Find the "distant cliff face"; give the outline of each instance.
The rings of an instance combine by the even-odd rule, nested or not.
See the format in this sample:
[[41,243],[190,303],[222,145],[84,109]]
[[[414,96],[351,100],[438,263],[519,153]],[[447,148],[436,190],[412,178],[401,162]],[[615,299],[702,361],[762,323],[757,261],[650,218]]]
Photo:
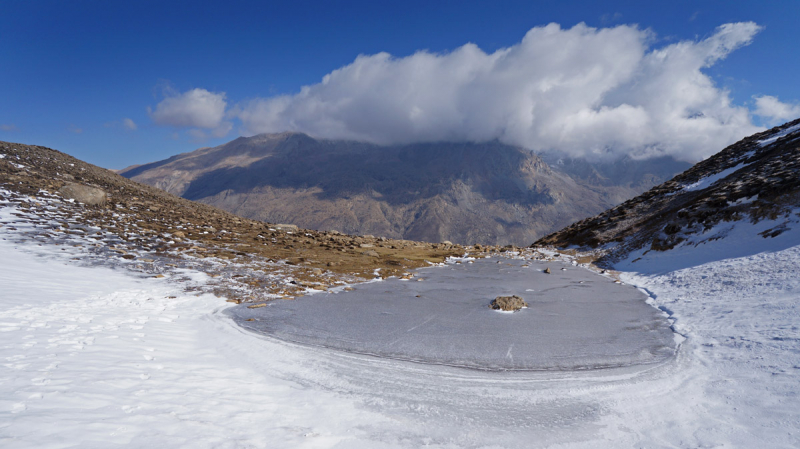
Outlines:
[[553,168],[531,151],[495,142],[481,143],[429,143],[387,147],[351,141],[318,140],[297,132],[239,138],[219,147],[202,149],[121,171],[122,175],[184,197],[213,205],[245,217],[271,222],[292,223],[305,228],[438,242],[526,245],[549,232],[606,209],[668,178],[686,166],[663,175],[664,165],[657,163],[655,173],[643,173],[621,183],[609,177],[602,165],[581,167],[586,177]]

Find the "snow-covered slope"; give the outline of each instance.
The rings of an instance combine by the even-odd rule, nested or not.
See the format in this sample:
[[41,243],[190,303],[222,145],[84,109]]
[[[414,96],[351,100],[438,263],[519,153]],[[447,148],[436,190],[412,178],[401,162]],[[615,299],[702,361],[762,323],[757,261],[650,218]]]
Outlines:
[[[600,215],[574,224],[537,242],[546,245],[600,248],[605,252],[601,263],[613,264],[626,261],[626,267],[640,271],[678,268],[721,258],[755,254],[766,248],[774,249],[787,248],[799,243],[797,231],[800,225],[800,119],[770,130],[748,137],[659,186]],[[670,251],[671,264],[644,266],[660,256],[646,257],[641,256],[672,249],[680,251]],[[695,251],[689,259],[678,255],[693,247],[704,248],[710,252],[705,255]],[[721,246],[712,242],[724,240]]]

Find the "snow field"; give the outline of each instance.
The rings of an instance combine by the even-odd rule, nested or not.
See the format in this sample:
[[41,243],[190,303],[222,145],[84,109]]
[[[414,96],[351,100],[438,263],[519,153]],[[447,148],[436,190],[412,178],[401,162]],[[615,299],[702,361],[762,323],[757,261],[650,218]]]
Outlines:
[[[783,250],[718,261],[654,276],[625,274],[623,278],[650,291],[656,304],[671,315],[676,331],[689,337],[683,344],[687,354],[686,384],[678,386],[672,393],[676,400],[690,399],[691,415],[683,414],[684,422],[673,418],[674,424],[681,428],[683,435],[679,447],[754,447],[787,448],[800,446],[800,330],[800,245]],[[687,419],[694,414],[697,420]]]
[[291,382],[269,376],[269,344],[248,347],[249,353],[231,350],[244,335],[218,314],[223,300],[210,295],[189,296],[167,280],[137,279],[106,268],[88,268],[65,265],[53,255],[41,257],[15,249],[7,241],[0,241],[0,371],[0,446],[6,448],[109,447],[329,447],[352,438],[359,432],[351,431],[366,414],[354,408],[351,402],[324,392],[306,390]]
[[[792,448],[800,446],[800,399],[800,249],[794,229],[766,241],[753,232],[762,228],[741,223],[718,239],[682,246],[669,253],[649,253],[622,274],[622,280],[647,290],[652,304],[668,314],[676,331],[686,337],[673,360],[643,371],[609,370],[551,373],[490,373],[376,358],[284,343],[240,329],[223,312],[228,306],[221,298],[186,291],[184,287],[208,282],[204,274],[178,269],[162,280],[100,266],[80,266],[81,247],[16,243],[3,239],[12,232],[0,227],[0,447],[7,448],[125,447],[270,448],[493,448],[548,447],[561,448],[644,447],[648,448],[751,447]],[[26,223],[21,219],[12,225],[22,230]],[[757,253],[760,244],[771,252]]]

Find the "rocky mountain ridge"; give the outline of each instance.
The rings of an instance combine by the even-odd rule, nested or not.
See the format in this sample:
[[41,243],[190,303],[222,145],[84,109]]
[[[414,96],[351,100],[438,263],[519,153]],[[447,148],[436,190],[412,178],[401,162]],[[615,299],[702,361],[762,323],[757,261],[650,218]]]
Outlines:
[[759,224],[758,235],[764,239],[772,239],[800,225],[800,119],[766,131],[749,136],[641,195],[593,217],[585,219],[539,240],[534,244],[602,250],[603,255],[597,263],[610,265],[637,255],[644,255],[651,251],[666,251],[684,245],[698,245],[726,238],[736,226]]
[[120,171],[122,175],[186,198],[214,205],[242,216],[264,221],[293,223],[305,228],[434,242],[449,241],[464,244],[526,245],[546,233],[614,205],[671,176],[690,164],[671,161],[648,163],[629,161],[641,171],[624,179],[608,167],[581,165],[575,161],[550,165],[531,151],[497,142],[475,143],[428,143],[385,147],[359,142],[315,139],[299,132],[242,137],[218,147],[201,149],[157,162],[133,167]]

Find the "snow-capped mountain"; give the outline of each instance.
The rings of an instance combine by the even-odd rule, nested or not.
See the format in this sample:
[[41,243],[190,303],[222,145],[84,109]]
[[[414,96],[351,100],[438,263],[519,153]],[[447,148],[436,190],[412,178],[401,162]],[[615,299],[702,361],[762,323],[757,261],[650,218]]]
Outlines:
[[[768,249],[783,249],[799,243],[800,214],[800,119],[743,139],[668,181],[599,215],[581,221],[537,241],[537,245],[571,246],[602,249],[601,263],[616,264],[624,263],[632,269],[643,268],[652,259],[660,259],[661,269],[682,267],[723,258],[749,255]],[[696,247],[703,251],[692,251],[691,258],[686,251]]]

